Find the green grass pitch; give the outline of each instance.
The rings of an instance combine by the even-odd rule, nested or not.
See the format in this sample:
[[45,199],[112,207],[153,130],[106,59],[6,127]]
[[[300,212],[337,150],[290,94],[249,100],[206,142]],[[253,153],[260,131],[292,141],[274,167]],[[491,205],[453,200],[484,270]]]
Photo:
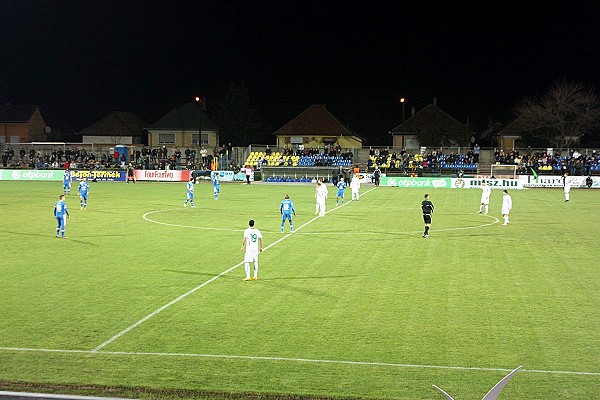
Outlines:
[[[76,193],[66,197],[71,215],[67,227],[68,240],[56,239],[52,208],[62,190],[61,182],[0,182],[0,389],[33,387],[37,390],[83,392],[151,398],[349,397],[387,399],[443,399],[431,385],[436,384],[458,399],[480,399],[496,382],[520,364],[524,367],[503,390],[500,399],[593,399],[600,393],[600,259],[599,255],[600,191],[574,190],[567,204],[560,189],[514,190],[510,225],[501,226],[501,191],[493,191],[489,216],[478,214],[480,190],[428,190],[436,209],[429,239],[423,239],[420,205],[425,190],[363,186],[361,200],[350,202],[350,189],[346,193],[346,205],[335,208],[335,190],[330,185],[327,216],[316,219],[313,185],[222,184],[220,200],[213,200],[211,183],[196,185],[196,209],[184,208],[185,183],[92,183],[87,212],[79,209]],[[260,281],[243,282],[242,232],[250,218],[263,233],[266,249],[260,256]],[[288,192],[297,210],[294,235],[280,234],[279,203]]]

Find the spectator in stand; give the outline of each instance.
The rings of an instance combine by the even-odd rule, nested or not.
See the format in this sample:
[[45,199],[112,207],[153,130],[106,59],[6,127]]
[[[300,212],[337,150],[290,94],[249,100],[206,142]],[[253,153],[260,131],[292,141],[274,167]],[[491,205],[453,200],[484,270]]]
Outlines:
[[227,146],[226,147],[226,153],[229,161],[230,160],[231,160],[233,152],[233,147],[231,143],[232,142],[228,142]]

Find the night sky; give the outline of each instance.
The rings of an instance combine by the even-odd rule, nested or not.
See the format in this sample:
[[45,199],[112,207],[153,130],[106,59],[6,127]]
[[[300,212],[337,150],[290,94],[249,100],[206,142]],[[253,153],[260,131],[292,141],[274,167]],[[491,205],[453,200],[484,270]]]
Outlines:
[[377,143],[403,119],[399,98],[406,97],[406,117],[414,106],[417,111],[437,98],[437,104],[462,122],[468,121],[481,133],[490,119],[507,121],[515,104],[524,97],[543,94],[554,80],[566,78],[600,90],[600,6],[554,6],[551,1],[540,8],[531,6],[511,7],[499,2],[482,2],[478,9],[448,2],[441,6],[429,1],[416,6],[401,2],[391,7],[374,1],[353,5],[343,2],[222,0],[213,2],[141,1],[21,1],[0,2],[0,103],[40,105],[49,123],[66,131],[81,129],[113,110],[132,111],[151,124],[174,106],[191,101],[196,94],[205,95],[209,104],[222,94],[230,81],[244,81],[250,91],[250,102],[274,130],[314,103],[324,104],[351,128]]

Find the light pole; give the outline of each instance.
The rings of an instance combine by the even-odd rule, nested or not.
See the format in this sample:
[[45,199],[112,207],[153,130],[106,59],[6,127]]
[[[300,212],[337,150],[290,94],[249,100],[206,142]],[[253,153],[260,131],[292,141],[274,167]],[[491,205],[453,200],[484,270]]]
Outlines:
[[202,99],[200,96],[196,96],[195,99],[196,102],[198,107],[198,134],[199,134],[197,146],[198,146],[198,150],[197,155],[201,155],[202,145],[202,131],[201,133],[202,127]]
[[403,96],[401,99],[400,97],[400,102],[402,105],[402,117],[403,115],[402,122],[406,121],[405,120],[405,99]]

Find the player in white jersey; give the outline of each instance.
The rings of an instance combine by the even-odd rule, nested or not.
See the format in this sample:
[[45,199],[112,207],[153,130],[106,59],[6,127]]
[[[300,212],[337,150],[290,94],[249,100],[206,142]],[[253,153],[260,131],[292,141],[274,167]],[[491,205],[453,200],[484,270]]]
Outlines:
[[491,186],[487,185],[486,181],[482,181],[482,188],[481,203],[479,211],[479,213],[482,213],[483,208],[485,207],[485,214],[488,214],[489,202],[491,194]]
[[512,208],[512,199],[507,190],[503,190],[502,212],[503,217],[504,221],[503,225],[508,225],[509,221],[509,214]]
[[[246,276],[243,281],[258,280],[258,259],[259,253],[263,251],[263,238],[262,234],[258,229],[254,227],[254,220],[249,220],[249,227],[244,230],[244,236],[241,248],[245,253],[244,259]],[[251,279],[250,270],[250,263],[254,262],[254,275]]]
[[354,175],[351,180],[350,185],[351,190],[352,200],[359,200],[360,181],[357,175]]
[[315,195],[316,199],[316,210],[315,214],[319,214],[320,216],[324,216],[326,211],[326,201],[328,194],[328,190],[325,184],[320,180],[317,183],[316,191]]
[[563,176],[563,187],[565,198],[565,202],[568,202],[570,199],[570,192],[572,183],[572,179],[569,175],[567,171]]

